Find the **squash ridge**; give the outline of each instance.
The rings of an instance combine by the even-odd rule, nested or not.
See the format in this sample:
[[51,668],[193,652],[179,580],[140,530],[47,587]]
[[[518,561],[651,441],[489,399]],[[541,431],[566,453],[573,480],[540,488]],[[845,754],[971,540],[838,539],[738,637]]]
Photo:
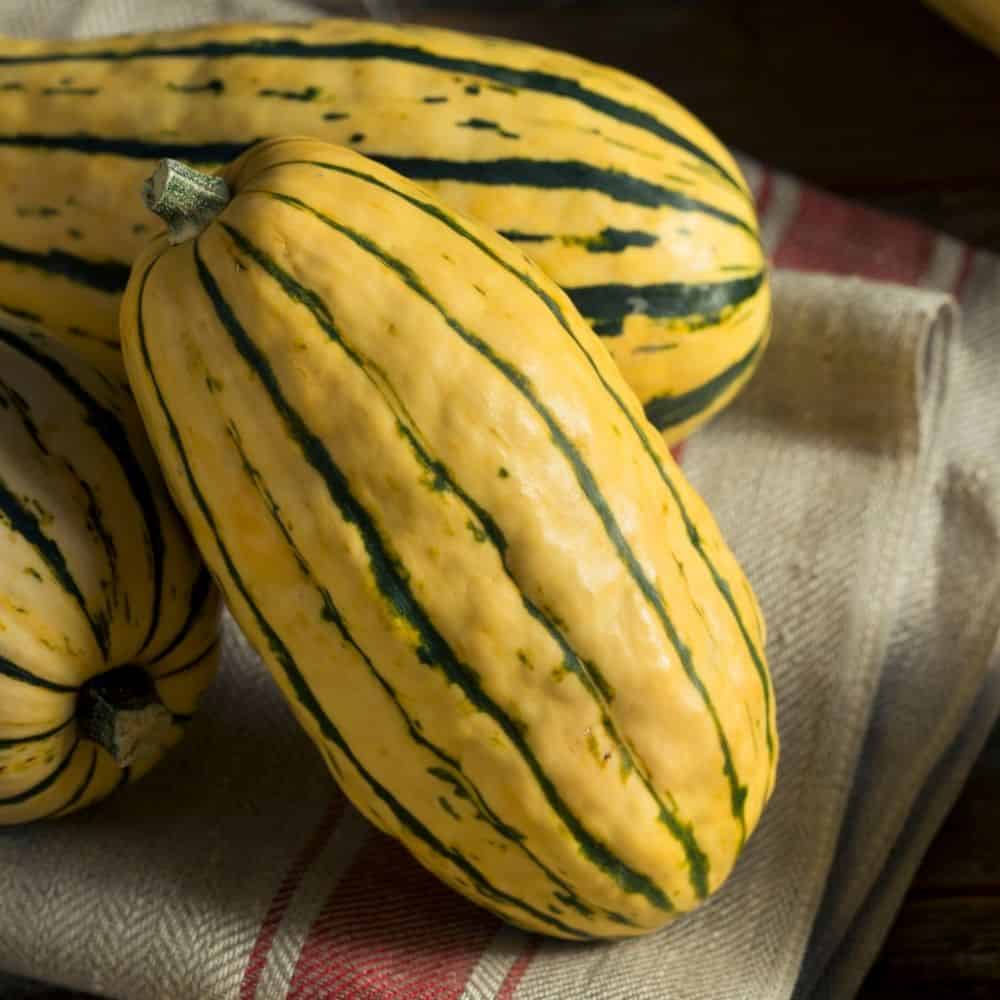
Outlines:
[[309,213],[336,230],[394,270],[407,285],[434,308],[455,333],[488,361],[521,393],[545,424],[556,447],[567,460],[584,495],[599,518],[612,545],[664,629],[670,643],[677,652],[682,668],[703,702],[715,728],[723,758],[723,771],[729,784],[733,816],[741,827],[741,837],[745,837],[744,804],[747,786],[741,784],[734,765],[728,739],[710,695],[695,667],[688,647],[676,631],[659,591],[646,575],[621,530],[589,468],[543,402],[537,396],[523,373],[497,354],[488,344],[449,315],[408,266],[380,249],[372,240],[335,221],[298,199],[287,195],[270,193],[272,197]]
[[[589,859],[618,882],[625,891],[639,893],[658,909],[672,911],[673,905],[661,889],[645,875],[624,864],[600,841],[591,835],[563,801],[558,789],[540,766],[517,725],[485,692],[475,671],[461,661],[438,630],[415,595],[368,511],[354,496],[344,474],[321,441],[285,399],[271,365],[242,328],[201,257],[195,239],[194,252],[198,278],[223,328],[266,390],[279,417],[283,421],[307,462],[315,469],[324,482],[331,499],[346,521],[354,525],[363,543],[377,587],[394,612],[410,623],[421,637],[416,653],[426,665],[440,668],[477,709],[489,715],[520,754],[547,800]],[[508,366],[514,378],[523,384],[525,378]]]
[[[419,439],[419,432],[397,415],[398,425],[418,462],[433,475],[436,488],[445,488],[459,499],[478,521],[485,536],[496,551],[505,574],[517,590],[524,608],[541,626],[561,651],[564,666],[577,677],[600,711],[602,725],[612,738],[625,761],[636,770],[637,775],[658,808],[660,819],[680,845],[687,860],[692,888],[699,899],[704,899],[708,891],[708,858],[698,843],[690,823],[675,815],[677,810],[667,805],[653,786],[647,766],[614,721],[606,693],[608,686],[597,666],[579,655],[559,628],[524,592],[511,570],[506,556],[507,542],[502,530],[490,514],[456,482],[444,464],[430,455]],[[239,248],[276,281],[283,290],[306,307],[324,332],[341,347],[362,371],[366,371],[366,359],[341,336],[327,307],[314,291],[303,286],[233,226],[221,221],[220,225]],[[243,194],[255,193],[279,197],[270,192],[255,188],[243,190]],[[377,392],[380,386],[372,380]]]
[[[219,530],[216,520],[192,471],[177,425],[167,405],[151,362],[142,311],[143,292],[151,271],[159,257],[155,257],[143,273],[137,297],[137,331],[139,348],[148,378],[191,495],[217,547],[231,580],[245,603],[249,613],[281,667],[299,702],[315,721],[325,739],[339,750],[376,797],[387,806],[399,823],[432,851],[447,860],[466,875],[481,894],[498,905],[520,909],[538,921],[558,929],[567,936],[580,940],[590,939],[591,935],[569,925],[492,885],[483,873],[458,850],[445,845],[380,782],[364,767],[311,690],[294,658],[254,600],[246,583],[236,567]],[[324,756],[332,761],[330,749],[324,746]]]
[[746,197],[746,190],[731,173],[695,143],[647,112],[585,87],[579,81],[540,70],[515,69],[481,61],[439,55],[417,46],[386,42],[307,43],[293,38],[280,39],[253,39],[237,42],[210,41],[192,45],[152,46],[121,50],[110,49],[11,56],[0,56],[0,65],[21,65],[81,61],[121,61],[145,58],[172,58],[188,56],[229,57],[244,55],[349,60],[395,59],[454,72],[468,73],[521,89],[544,93],[578,102],[621,123],[636,127],[686,151],[711,168],[727,183]]
[[[621,396],[608,381],[574,332],[558,302],[527,273],[522,271],[506,260],[459,222],[436,206],[379,179],[351,168],[316,160],[290,160],[275,164],[270,168],[297,163],[311,164],[321,168],[350,175],[396,195],[437,220],[468,240],[487,256],[503,267],[535,293],[584,355],[603,386],[630,424],[646,454],[653,462],[661,479],[668,488],[694,548],[710,573],[734,617],[755,667],[765,698],[766,734],[769,757],[773,761],[775,750],[773,729],[771,718],[772,687],[768,674],[756,644],[751,637],[729,586],[702,545],[698,531],[659,455],[652,445],[648,436]],[[766,333],[750,351],[762,350],[766,338]]]

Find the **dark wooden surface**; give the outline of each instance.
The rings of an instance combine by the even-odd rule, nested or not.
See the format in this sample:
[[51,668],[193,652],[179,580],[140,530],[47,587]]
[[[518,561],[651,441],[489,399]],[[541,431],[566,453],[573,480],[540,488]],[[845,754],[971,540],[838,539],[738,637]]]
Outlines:
[[[685,2],[617,0],[535,3],[497,2],[401,5],[412,19],[511,37],[564,49],[644,76],[687,106],[729,145],[834,192],[919,219],[980,246],[1000,251],[1000,58],[972,43],[915,0],[841,0],[807,5],[798,0],[689,0]],[[1000,1000],[1000,731],[998,727],[923,863],[879,957],[859,995],[859,1000],[896,1000],[927,997],[955,1000]]]
[[[409,19],[508,36],[561,48],[627,69],[656,83],[686,105],[730,145],[824,187],[889,210],[905,213],[980,245],[1000,252],[1000,59],[975,46],[913,0],[842,0],[810,4],[795,0],[646,0],[579,0],[575,2],[442,2],[420,5],[397,3]],[[1000,732],[998,728],[924,861],[881,954],[859,996],[861,1000],[934,997],[962,1000],[1000,999]],[[31,992],[34,1000],[66,998],[67,993]]]
[[997,1000],[1000,996],[1000,727],[996,728],[959,799],[928,852],[879,957],[860,995],[861,1000],[890,1000],[917,995],[967,1000]]

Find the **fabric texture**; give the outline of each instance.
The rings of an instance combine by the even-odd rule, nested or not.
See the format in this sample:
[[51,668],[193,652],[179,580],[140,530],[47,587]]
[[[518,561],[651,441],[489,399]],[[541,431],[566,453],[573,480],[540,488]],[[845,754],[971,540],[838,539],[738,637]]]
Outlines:
[[[782,755],[775,795],[730,880],[704,907],[652,936],[615,944],[577,945],[534,937],[504,924],[439,884],[394,842],[371,829],[345,801],[271,680],[232,622],[227,623],[221,674],[184,742],[147,778],[95,808],[49,825],[0,832],[0,965],[5,971],[113,998],[199,1000],[297,998],[501,1000],[773,1000],[851,997],[877,953],[912,875],[1000,712],[1000,501],[1000,260],[926,229],[843,202],[744,160],[776,276],[774,334],[760,370],[738,401],[684,447],[682,465],[715,514],[755,587],[769,625],[768,653],[777,692]],[[304,7],[244,0],[147,5],[134,0],[95,0],[83,3],[38,3],[0,16],[0,30],[30,34],[96,34],[235,17],[294,17]]]

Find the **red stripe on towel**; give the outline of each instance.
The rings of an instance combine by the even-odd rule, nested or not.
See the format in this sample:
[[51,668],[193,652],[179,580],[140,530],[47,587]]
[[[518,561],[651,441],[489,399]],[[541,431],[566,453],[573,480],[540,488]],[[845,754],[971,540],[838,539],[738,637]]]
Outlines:
[[442,884],[407,853],[396,841],[382,835],[373,837],[324,906],[307,935],[287,995],[292,1000],[457,1000],[498,925],[498,920]]
[[773,256],[774,266],[856,276],[915,285],[927,271],[933,249],[935,232],[914,222],[862,207],[829,194],[803,186],[796,216]]
[[266,912],[247,963],[239,993],[240,1000],[253,1000],[280,924],[306,872],[320,853],[332,834],[344,810],[345,800],[342,796],[336,796],[317,827],[307,840],[281,880]]
[[514,993],[536,954],[540,945],[540,939],[532,936],[522,953],[511,967],[507,974],[495,1000],[512,1000]]

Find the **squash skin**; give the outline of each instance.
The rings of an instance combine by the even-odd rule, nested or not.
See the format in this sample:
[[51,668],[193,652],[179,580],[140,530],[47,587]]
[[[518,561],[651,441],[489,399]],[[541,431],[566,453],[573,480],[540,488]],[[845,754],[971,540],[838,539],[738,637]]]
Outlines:
[[513,245],[445,208],[420,188],[345,148],[292,137],[258,145],[224,171],[234,199],[200,236],[172,247],[158,236],[137,260],[121,309],[122,344],[131,385],[172,490],[232,610],[344,790],[364,814],[452,887],[522,927],[569,939],[643,934],[696,905],[722,883],[764,807],[774,781],[778,746],[760,610],[735,560],[600,342],[555,285]]
[[[0,40],[0,93],[4,115],[0,153],[0,303],[36,317],[92,358],[114,359],[119,291],[152,226],[133,193],[159,157],[170,156],[204,166],[229,160],[251,142],[270,135],[298,133],[352,146],[421,183],[451,207],[516,240],[571,296],[596,329],[669,444],[682,439],[730,401],[753,373],[766,343],[770,321],[770,287],[752,203],[734,159],[697,120],[663,93],[623,72],[534,46],[440,30],[328,19],[306,26],[245,24],[75,42]],[[130,51],[188,53],[129,58]]]
[[[179,740],[217,666],[220,597],[167,494],[133,402],[126,392],[43,332],[26,326],[0,329],[0,827],[65,815],[96,802],[146,773]],[[165,729],[144,744],[133,762],[123,765],[80,724],[82,689],[126,663],[140,667],[168,712]]]
[[971,38],[1000,56],[1000,8],[994,0],[925,0],[926,4],[949,21],[955,27]]

